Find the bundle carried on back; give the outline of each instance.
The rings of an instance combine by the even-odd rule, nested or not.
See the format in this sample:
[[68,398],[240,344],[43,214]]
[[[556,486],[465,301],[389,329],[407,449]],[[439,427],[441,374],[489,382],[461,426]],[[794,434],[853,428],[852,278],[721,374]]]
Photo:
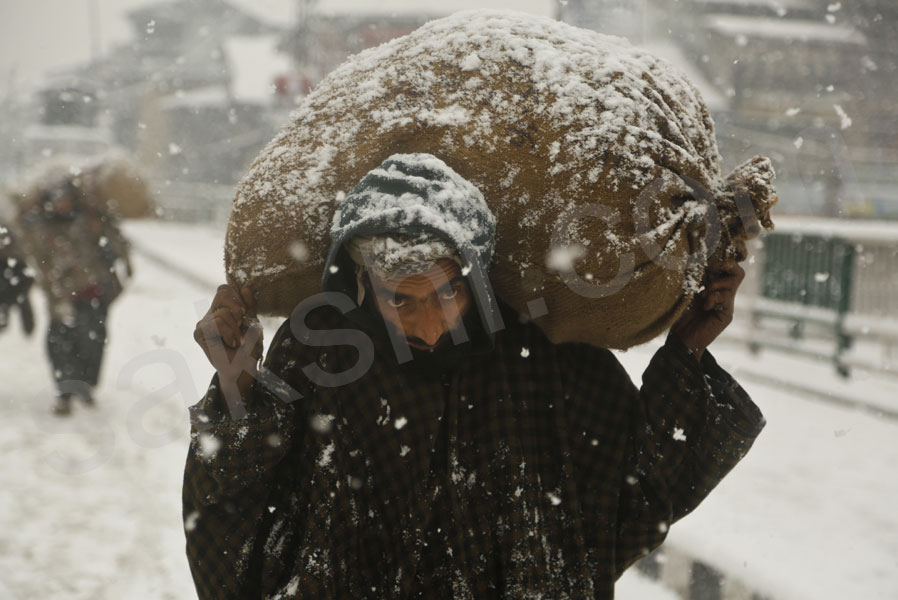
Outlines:
[[120,152],[110,152],[102,155],[84,157],[80,156],[61,155],[37,165],[21,179],[17,187],[8,192],[13,202],[21,208],[41,202],[42,194],[71,182],[84,192],[85,198],[104,211],[109,211],[122,218],[141,218],[153,216],[155,204],[145,175],[132,159]]
[[288,316],[299,301],[318,292],[336,205],[365,175],[392,154],[421,152],[437,156],[481,191],[498,222],[496,248],[489,274],[497,296],[540,326],[554,342],[581,341],[612,348],[625,348],[649,340],[670,326],[700,288],[705,271],[726,260],[745,258],[745,240],[772,226],[768,210],[776,202],[770,161],[757,156],[725,179],[709,113],[694,87],[669,65],[622,40],[542,18],[498,11],[468,11],[429,23],[413,33],[348,59],[311,93],[281,133],[264,149],[238,187],[227,233],[225,261],[229,279],[238,286],[250,285],[261,313]]
[[15,189],[8,193],[17,211],[13,224],[19,236],[23,253],[37,271],[52,314],[59,319],[67,319],[74,299],[101,299],[109,303],[123,291],[124,277],[131,277],[130,245],[119,227],[119,210],[129,208],[128,214],[144,214],[150,207],[148,189],[126,158],[98,157],[77,161],[63,157],[39,166]]

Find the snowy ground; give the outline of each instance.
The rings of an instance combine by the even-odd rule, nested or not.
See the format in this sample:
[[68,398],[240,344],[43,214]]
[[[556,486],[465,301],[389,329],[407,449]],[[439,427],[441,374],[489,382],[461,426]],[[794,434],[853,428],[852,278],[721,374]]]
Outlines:
[[[148,223],[128,225],[137,247],[174,261],[181,269],[167,267],[139,252],[135,258],[136,279],[110,313],[110,340],[96,409],[79,408],[70,419],[57,419],[48,414],[53,392],[40,334],[26,339],[15,326],[0,335],[0,381],[8,382],[0,392],[0,450],[5,458],[0,465],[0,599],[191,598],[194,593],[184,554],[180,504],[180,483],[188,436],[186,406],[196,401],[211,372],[190,334],[222,276],[221,232]],[[859,373],[847,384],[836,380],[822,367],[801,361],[791,362],[770,352],[753,359],[741,345],[720,342],[714,353],[737,376],[766,413],[769,425],[748,457],[694,514],[672,528],[668,543],[780,600],[895,599],[898,590],[898,421],[824,402],[752,378],[757,372],[819,388],[887,403],[898,403],[898,381]],[[633,574],[624,575],[617,596],[626,600],[672,600],[673,594]],[[651,345],[622,354],[622,360],[637,380],[651,352]]]
[[[830,366],[798,361],[771,352],[755,359],[742,346],[719,342],[712,348],[721,364],[741,382],[765,413],[768,423],[751,452],[692,515],[672,527],[667,543],[750,585],[771,598],[789,600],[817,600],[855,598],[884,600],[898,598],[898,438],[898,420],[873,416],[869,411],[822,402],[817,396],[801,394],[766,383],[755,382],[756,373],[822,391],[829,387],[843,393],[852,386],[837,379]],[[898,405],[898,377],[890,380],[855,372],[856,399]],[[624,354],[621,359],[636,378],[650,353],[645,347]]]

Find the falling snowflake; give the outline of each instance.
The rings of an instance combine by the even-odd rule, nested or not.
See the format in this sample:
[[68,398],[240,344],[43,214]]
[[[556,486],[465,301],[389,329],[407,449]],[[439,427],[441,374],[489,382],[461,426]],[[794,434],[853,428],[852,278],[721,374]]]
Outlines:
[[208,433],[201,433],[198,439],[200,452],[204,458],[208,460],[214,458],[221,446],[221,441],[213,435]]
[[196,527],[197,522],[201,514],[197,511],[194,511],[188,514],[184,520],[184,528],[186,532],[192,532]]
[[574,271],[574,265],[576,261],[583,257],[586,253],[586,249],[577,243],[569,246],[561,246],[550,249],[546,259],[546,266],[550,269],[554,271],[565,273]]
[[310,427],[316,432],[320,434],[328,434],[332,430],[334,417],[333,415],[322,414],[318,414],[310,417]]
[[838,104],[834,104],[833,107],[837,114],[840,118],[840,126],[842,130],[849,128],[852,124],[852,120],[847,114],[842,107]]
[[309,256],[309,251],[306,245],[301,241],[297,240],[290,244],[289,249],[290,254],[293,258],[299,262],[303,262],[307,260]]

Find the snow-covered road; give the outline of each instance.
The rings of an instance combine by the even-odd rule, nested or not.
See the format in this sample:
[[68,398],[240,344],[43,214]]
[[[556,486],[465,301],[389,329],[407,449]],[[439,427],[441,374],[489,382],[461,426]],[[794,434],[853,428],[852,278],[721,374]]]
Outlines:
[[[40,334],[26,339],[15,325],[0,336],[0,381],[7,382],[0,390],[0,453],[0,599],[191,598],[194,592],[184,555],[180,503],[181,475],[188,437],[187,406],[195,402],[211,374],[203,354],[192,342],[192,328],[223,276],[220,231],[150,223],[131,223],[126,230],[138,245],[181,266],[182,273],[138,253],[135,259],[136,278],[110,314],[110,339],[96,409],[78,407],[71,419],[57,419],[48,413],[54,392]],[[857,411],[822,404],[779,389],[747,380],[743,383],[767,415],[769,425],[748,457],[694,514],[672,528],[668,543],[747,582],[774,598],[784,600],[864,598],[870,600],[898,599],[898,423]],[[630,573],[619,586],[620,599],[668,600],[674,596]],[[739,347],[721,346],[717,357],[737,374],[753,360]],[[636,381],[651,352],[651,345],[621,355]],[[858,384],[858,391],[882,385],[869,379]],[[793,379],[817,376],[793,367]],[[34,293],[39,315],[44,305]]]
[[[4,359],[0,365],[0,380],[8,383],[0,391],[0,412],[4,422],[0,434],[0,449],[4,458],[0,471],[0,597],[18,599],[189,598],[193,589],[183,552],[179,491],[188,433],[186,406],[194,402],[208,375],[203,354],[190,343],[192,326],[196,319],[195,302],[209,298],[208,292],[175,276],[137,254],[135,258],[135,279],[109,315],[110,338],[95,409],[78,406],[71,419],[59,419],[48,413],[54,392],[41,334],[25,339],[17,329],[8,330],[0,339]],[[190,254],[190,238],[180,236],[185,259],[199,266],[210,264]],[[199,248],[221,242],[199,232],[194,243]],[[32,294],[40,320],[38,333],[45,319],[39,294]],[[169,243],[169,239],[154,240],[150,243]]]
[[[672,527],[667,543],[745,582],[772,598],[787,600],[820,600],[854,598],[885,600],[898,598],[898,425],[894,419],[879,419],[865,411],[835,406],[767,384],[757,384],[739,371],[763,370],[792,381],[824,376],[816,364],[800,368],[790,361],[785,364],[792,370],[784,373],[775,354],[759,361],[741,348],[720,343],[714,350],[721,364],[737,377],[766,415],[767,426],[747,456],[692,515]],[[877,383],[880,395],[889,395],[898,402],[898,381],[863,381],[864,374],[855,374],[858,391]],[[634,379],[651,352],[639,348],[621,357]],[[820,387],[815,381],[804,381],[808,388]]]

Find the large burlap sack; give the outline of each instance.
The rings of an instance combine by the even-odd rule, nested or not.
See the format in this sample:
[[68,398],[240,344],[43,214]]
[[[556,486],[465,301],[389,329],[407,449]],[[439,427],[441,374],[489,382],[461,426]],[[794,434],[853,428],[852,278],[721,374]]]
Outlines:
[[61,155],[33,167],[8,194],[20,209],[39,203],[41,194],[71,181],[84,192],[84,199],[97,205],[98,209],[104,212],[108,211],[122,218],[141,218],[154,216],[155,204],[146,178],[139,167],[123,152],[110,152],[102,155],[85,157]]
[[146,178],[138,167],[131,161],[123,157],[118,157],[100,161],[85,174],[92,179],[97,195],[105,201],[113,211],[121,217],[130,219],[152,217],[155,213],[155,204]]
[[470,11],[432,22],[406,36],[348,59],[312,92],[277,137],[261,153],[237,189],[226,238],[225,266],[232,284],[251,286],[262,314],[288,315],[299,301],[320,291],[321,271],[329,243],[328,233],[336,204],[369,171],[393,153],[426,152],[437,156],[480,189],[498,220],[497,246],[490,272],[496,295],[539,325],[553,341],[582,341],[606,347],[624,348],[646,341],[668,328],[698,290],[709,262],[744,257],[744,240],[771,224],[768,209],[775,201],[770,162],[758,156],[727,179],[723,178],[711,119],[696,89],[669,65],[622,40],[542,18],[507,12]]

